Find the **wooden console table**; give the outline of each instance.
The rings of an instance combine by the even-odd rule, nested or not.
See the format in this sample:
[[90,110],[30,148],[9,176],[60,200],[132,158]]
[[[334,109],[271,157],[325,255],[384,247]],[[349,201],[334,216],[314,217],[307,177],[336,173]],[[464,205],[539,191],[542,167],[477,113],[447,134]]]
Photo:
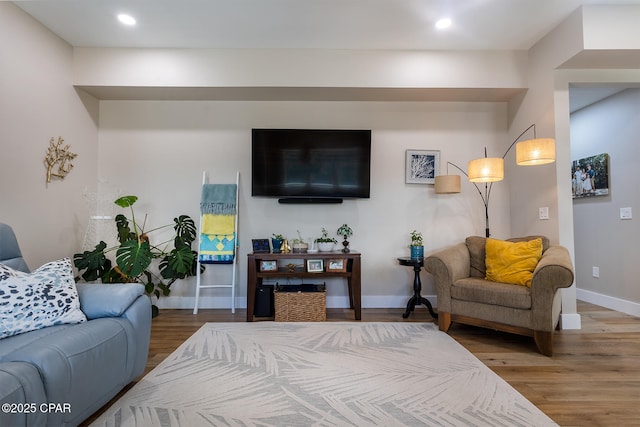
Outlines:
[[[332,252],[306,253],[248,253],[247,291],[247,322],[254,321],[254,313],[256,290],[265,278],[299,278],[304,279],[334,277],[342,277],[347,280],[350,304],[350,308],[354,310],[355,320],[361,320],[361,254],[357,252],[344,253],[340,251]],[[331,259],[344,259],[346,264],[346,271],[342,272],[334,271],[326,271],[326,262]],[[325,271],[319,272],[306,272],[306,260],[323,259],[325,264]],[[277,261],[277,271],[261,271],[261,261]],[[285,262],[290,260],[298,266],[291,272]]]

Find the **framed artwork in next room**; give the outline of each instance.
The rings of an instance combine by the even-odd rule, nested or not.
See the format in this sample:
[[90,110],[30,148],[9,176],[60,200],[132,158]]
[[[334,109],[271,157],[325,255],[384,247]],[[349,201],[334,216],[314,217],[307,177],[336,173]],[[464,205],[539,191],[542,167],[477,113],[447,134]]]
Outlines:
[[572,191],[572,195],[573,199],[585,198],[596,196],[604,196],[609,194],[609,155],[605,153],[600,154],[572,161],[571,169]]

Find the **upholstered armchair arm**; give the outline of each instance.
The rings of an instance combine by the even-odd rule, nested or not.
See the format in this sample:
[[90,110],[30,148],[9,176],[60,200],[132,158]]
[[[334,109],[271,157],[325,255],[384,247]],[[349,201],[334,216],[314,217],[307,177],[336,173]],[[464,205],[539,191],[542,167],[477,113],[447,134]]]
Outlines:
[[438,311],[451,312],[451,293],[450,289],[453,283],[458,280],[469,276],[470,268],[470,257],[468,249],[465,243],[461,243],[439,251],[426,258],[424,263],[426,271],[434,275],[436,284],[438,301],[437,303]]
[[[533,329],[538,330],[553,330],[554,325],[549,322],[554,322],[555,316],[552,316],[552,311],[559,311],[561,307],[559,305],[559,299],[554,305],[554,299],[558,289],[570,287],[573,283],[574,277],[573,265],[568,250],[564,247],[556,245],[548,248],[543,254],[533,274],[531,288],[532,301]],[[553,310],[549,309],[553,306]]]
[[144,286],[136,283],[124,284],[108,284],[78,283],[77,287],[82,311],[84,312],[88,319],[92,319],[106,317],[118,317],[123,315],[127,310],[140,296],[144,294]]

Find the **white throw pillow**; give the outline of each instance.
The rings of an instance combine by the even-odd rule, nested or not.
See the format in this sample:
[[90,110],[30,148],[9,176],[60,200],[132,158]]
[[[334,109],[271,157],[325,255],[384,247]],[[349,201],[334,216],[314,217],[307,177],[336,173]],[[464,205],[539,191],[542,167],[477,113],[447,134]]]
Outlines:
[[0,264],[0,339],[30,331],[61,324],[86,322],[86,318],[80,307],[80,303],[74,280],[71,262],[69,257],[43,265],[31,273],[26,273],[14,270],[7,266]]

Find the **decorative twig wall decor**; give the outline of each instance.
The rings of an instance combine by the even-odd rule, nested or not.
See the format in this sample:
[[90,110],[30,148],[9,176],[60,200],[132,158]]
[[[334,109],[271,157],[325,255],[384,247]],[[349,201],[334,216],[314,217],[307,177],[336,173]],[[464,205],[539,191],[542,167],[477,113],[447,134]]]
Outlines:
[[[47,183],[51,182],[51,178],[54,177],[62,179],[70,172],[73,167],[72,160],[78,155],[70,151],[70,144],[62,145],[64,141],[62,137],[58,138],[57,143],[52,136],[44,162],[47,168]],[[57,164],[57,169],[54,173],[54,168]]]

